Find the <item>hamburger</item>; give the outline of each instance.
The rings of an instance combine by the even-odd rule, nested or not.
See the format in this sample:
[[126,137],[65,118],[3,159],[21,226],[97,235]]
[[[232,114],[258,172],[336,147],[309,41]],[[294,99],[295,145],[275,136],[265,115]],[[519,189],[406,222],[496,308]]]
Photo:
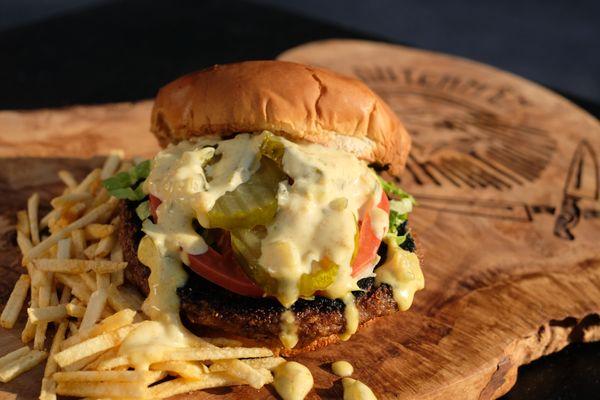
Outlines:
[[407,218],[415,200],[404,191],[376,174],[385,170],[392,178],[402,172],[410,147],[410,137],[387,104],[360,81],[327,70],[289,62],[253,61],[212,67],[180,78],[159,90],[152,113],[151,130],[164,149],[153,158],[103,182],[106,188],[121,200],[121,229],[119,237],[127,264],[125,278],[147,296],[142,309],[154,322],[138,345],[155,340],[170,344],[197,335],[215,335],[240,341],[244,344],[265,346],[287,356],[348,339],[361,326],[375,318],[410,308],[415,292],[423,288],[424,282]]

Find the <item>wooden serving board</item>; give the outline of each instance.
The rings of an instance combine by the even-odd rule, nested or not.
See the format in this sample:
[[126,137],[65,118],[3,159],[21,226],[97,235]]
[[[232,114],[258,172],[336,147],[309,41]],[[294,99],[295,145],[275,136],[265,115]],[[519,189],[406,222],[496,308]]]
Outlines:
[[[600,340],[600,183],[599,179],[600,127],[598,121],[561,97],[537,85],[494,68],[449,56],[373,42],[337,40],[311,43],[285,52],[280,58],[323,66],[361,78],[390,103],[414,137],[413,151],[401,184],[420,201],[411,221],[424,262],[427,289],[418,293],[412,310],[367,325],[349,341],[297,358],[312,369],[316,384],[310,399],[342,398],[341,384],[330,372],[329,363],[344,358],[355,366],[355,377],[369,385],[380,399],[491,399],[505,393],[514,383],[518,366],[562,348],[570,342]],[[23,112],[0,112],[0,264],[4,278],[0,283],[0,298],[4,302],[20,271],[15,243],[14,215],[34,190],[46,201],[60,190],[55,173],[60,169],[74,169],[80,176],[101,162],[101,155],[116,147],[125,149],[128,155],[150,156],[159,148],[148,131],[150,102]],[[40,369],[0,388],[0,398],[37,398]],[[273,389],[232,388],[181,396],[190,399],[273,398]],[[0,348],[2,354],[19,346],[17,330],[0,332]]]

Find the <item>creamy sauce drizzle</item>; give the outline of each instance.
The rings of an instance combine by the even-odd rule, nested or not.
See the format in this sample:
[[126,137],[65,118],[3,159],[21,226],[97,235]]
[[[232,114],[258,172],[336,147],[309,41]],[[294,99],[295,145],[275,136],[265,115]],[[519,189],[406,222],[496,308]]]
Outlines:
[[343,378],[342,383],[344,391],[343,398],[345,400],[377,400],[377,398],[369,387],[363,383],[357,380],[349,378]]
[[297,332],[298,328],[293,311],[289,309],[283,312],[280,317],[280,330],[279,337],[281,341],[285,348],[290,349],[295,347],[298,342],[298,337]]
[[416,254],[407,251],[399,247],[393,239],[386,238],[385,241],[388,246],[388,250],[386,262],[376,270],[376,275],[375,280],[377,284],[387,283],[392,289],[394,298],[400,310],[407,311],[412,304],[415,292],[424,288],[424,277],[419,264],[419,260]]
[[341,340],[346,341],[357,331],[359,323],[359,312],[356,306],[355,301],[353,294],[349,291],[342,299],[345,305],[344,311],[344,315],[346,323],[346,328],[344,333],[340,337]]
[[[349,153],[315,144],[297,144],[277,136],[285,150],[281,167],[294,183],[280,181],[277,194],[278,209],[274,219],[266,228],[266,235],[261,242],[260,264],[270,276],[278,281],[278,300],[288,308],[299,298],[298,284],[303,274],[310,274],[321,261],[328,260],[338,266],[338,273],[333,283],[320,293],[331,298],[344,300],[346,327],[341,339],[346,340],[358,329],[359,314],[351,291],[358,290],[357,281],[363,277],[352,277],[351,262],[354,250],[357,224],[366,210],[381,198],[381,188],[375,174],[365,163]],[[158,222],[144,221],[143,230],[147,236],[140,245],[140,260],[151,268],[150,293],[142,309],[153,321],[141,324],[123,344],[122,352],[127,352],[140,368],[148,368],[150,360],[141,352],[149,343],[164,342],[166,346],[185,346],[194,338],[183,326],[179,318],[179,299],[175,290],[186,282],[186,274],[181,263],[189,264],[187,254],[203,254],[209,247],[192,226],[195,219],[205,228],[209,228],[208,214],[218,198],[247,181],[260,167],[260,147],[268,133],[257,134],[240,134],[229,140],[207,138],[181,142],[160,152],[153,161],[151,172],[144,186],[144,191],[161,199],[162,203],[157,209]],[[400,309],[405,310],[410,306],[415,291],[423,288],[423,278],[416,256],[388,243],[388,261],[377,270],[376,282],[390,284]],[[286,347],[293,347],[298,340],[294,314],[288,310],[282,314],[280,338]],[[377,237],[385,237],[389,222],[386,214],[377,208],[372,211],[371,226]]]
[[291,362],[285,362],[274,369],[274,380],[273,385],[283,400],[303,400],[312,388],[314,381],[309,369],[303,365],[293,361]]
[[[149,295],[143,304],[142,310],[151,320],[141,322],[125,339],[120,347],[119,354],[128,357],[130,362],[136,369],[147,370],[152,362],[164,351],[174,347],[185,347],[202,340],[187,331],[181,322],[179,316],[179,298],[176,293],[177,288],[185,284],[187,276],[175,254],[169,253],[162,241],[156,241],[147,235],[141,240],[138,250],[138,256],[141,262],[149,267],[151,271],[148,281],[150,289]],[[147,351],[151,347],[153,351]]]
[[332,364],[332,369],[333,373],[340,377],[348,377],[352,375],[354,371],[353,367],[352,366],[349,362],[345,361],[341,360],[343,361],[337,361],[333,363]]
[[[381,195],[381,188],[374,173],[365,163],[349,153],[315,144],[297,144],[277,136],[285,150],[281,166],[285,173],[293,179],[293,185],[286,181],[280,182],[277,196],[278,210],[273,221],[267,227],[266,237],[261,241],[261,254],[258,262],[270,276],[278,281],[278,298],[285,307],[291,306],[299,297],[298,284],[302,275],[310,273],[326,259],[339,267],[336,279],[322,294],[332,298],[341,298],[352,290],[357,290],[356,279],[351,276],[351,261],[355,245],[356,221],[360,219],[366,205],[373,204]],[[248,180],[259,167],[260,147],[268,132],[256,135],[241,134],[224,141],[207,140],[185,141],[164,150],[154,159],[152,171],[146,181],[144,190],[163,200],[157,211],[160,224],[146,223],[143,230],[157,241],[163,241],[170,251],[179,251],[182,262],[188,262],[181,253],[200,254],[207,250],[206,242],[194,231],[191,223],[195,216],[203,227],[209,228],[207,215],[219,197]],[[376,217],[377,232],[382,233],[387,227],[387,222]]]

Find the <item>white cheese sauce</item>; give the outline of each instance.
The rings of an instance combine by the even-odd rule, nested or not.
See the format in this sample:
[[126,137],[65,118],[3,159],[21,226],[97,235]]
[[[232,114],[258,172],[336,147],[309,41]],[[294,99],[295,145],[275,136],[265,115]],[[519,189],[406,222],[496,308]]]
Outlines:
[[285,348],[290,349],[295,347],[299,339],[297,334],[298,328],[296,321],[295,316],[292,310],[288,309],[283,312],[280,317],[280,330],[279,337],[281,341]]
[[357,380],[349,378],[343,378],[342,383],[344,392],[343,397],[344,400],[377,400],[377,398],[369,387],[363,383]]
[[340,377],[348,377],[352,375],[354,371],[353,367],[350,363],[346,361],[341,360],[335,362],[331,364],[332,371],[334,374]]
[[386,237],[385,241],[388,247],[387,257],[385,263],[376,270],[376,275],[375,280],[376,284],[388,284],[392,289],[394,298],[400,310],[405,311],[409,309],[413,301],[415,292],[424,288],[424,277],[419,264],[419,260],[416,254],[407,251],[399,247],[393,238]]
[[291,362],[285,362],[274,369],[274,378],[273,385],[283,400],[303,400],[312,388],[314,381],[309,369],[301,364],[293,361]]
[[[314,144],[298,144],[281,137],[275,138],[285,148],[281,166],[290,179],[279,183],[277,195],[278,208],[273,220],[266,228],[266,236],[262,239],[259,263],[278,284],[278,300],[288,308],[299,298],[299,284],[301,277],[314,271],[325,263],[338,265],[338,272],[334,282],[320,293],[328,297],[343,299],[345,306],[346,331],[341,337],[347,339],[358,328],[359,316],[351,291],[358,290],[357,282],[361,277],[352,277],[351,263],[356,244],[357,222],[381,197],[382,190],[375,174],[364,162],[347,152]],[[159,324],[145,324],[131,339],[124,342],[124,351],[145,347],[143,337],[168,337],[168,345],[183,345],[192,336],[182,326],[178,316],[179,304],[176,289],[185,283],[186,275],[181,263],[189,263],[187,254],[203,254],[209,247],[193,227],[194,220],[209,229],[208,215],[218,198],[247,181],[260,167],[260,147],[269,132],[258,134],[240,134],[231,139],[202,138],[169,146],[154,158],[150,174],[144,185],[144,191],[163,201],[157,209],[158,222],[144,221],[143,230],[147,236],[140,246],[140,260],[151,268],[150,293],[142,311]],[[423,278],[415,255],[389,245],[388,261],[377,271],[377,282],[391,285],[400,309],[407,309],[416,290],[423,288]],[[281,316],[282,342],[291,348],[297,340],[294,316],[291,311]],[[378,238],[385,237],[389,223],[386,212],[372,207],[371,228]],[[137,362],[140,366],[148,367],[142,356]]]

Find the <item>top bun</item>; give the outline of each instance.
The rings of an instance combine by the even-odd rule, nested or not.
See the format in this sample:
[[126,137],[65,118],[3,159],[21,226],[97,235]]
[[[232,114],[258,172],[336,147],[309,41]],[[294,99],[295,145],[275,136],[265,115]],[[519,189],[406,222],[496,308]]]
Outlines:
[[213,135],[226,136],[236,133],[270,131],[296,141],[306,141],[339,148],[354,153],[359,158],[387,167],[390,173],[397,175],[403,170],[409,152],[411,140],[401,123],[386,103],[359,80],[337,74],[331,71],[295,63],[279,61],[251,61],[234,64],[219,65],[181,77],[160,89],[154,103],[151,129],[162,146],[197,136]]

